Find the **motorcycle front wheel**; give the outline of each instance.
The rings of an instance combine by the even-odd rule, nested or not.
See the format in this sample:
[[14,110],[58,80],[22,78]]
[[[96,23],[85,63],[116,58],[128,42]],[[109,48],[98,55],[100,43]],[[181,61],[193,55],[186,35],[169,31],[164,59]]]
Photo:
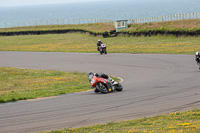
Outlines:
[[96,88],[98,91],[104,94],[107,94],[109,92],[105,85],[104,84],[99,82],[98,84],[97,82]]

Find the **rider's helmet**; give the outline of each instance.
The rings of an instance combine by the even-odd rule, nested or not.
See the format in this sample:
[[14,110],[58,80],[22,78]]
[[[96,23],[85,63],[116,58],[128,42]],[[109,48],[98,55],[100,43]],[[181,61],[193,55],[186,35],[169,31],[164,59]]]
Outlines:
[[88,78],[91,74],[93,77],[94,73],[93,72],[89,72],[88,74]]
[[99,42],[101,42],[100,38],[98,41]]
[[196,55],[197,56],[199,56],[200,54],[197,50]]

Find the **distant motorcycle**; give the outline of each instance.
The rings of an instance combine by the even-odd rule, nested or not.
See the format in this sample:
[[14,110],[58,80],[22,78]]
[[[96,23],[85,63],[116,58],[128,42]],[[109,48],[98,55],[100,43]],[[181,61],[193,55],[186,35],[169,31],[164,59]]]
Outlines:
[[103,53],[107,54],[106,48],[106,44],[102,43],[100,46],[99,50],[100,54],[104,54]]
[[[106,94],[110,92],[114,92],[112,91],[114,90],[118,91],[122,91],[123,89],[122,85],[118,82],[115,81],[111,79],[107,79],[100,77],[96,77],[95,75],[91,75],[90,77],[89,75],[89,80],[92,86],[92,87],[96,88],[96,92],[95,90],[96,94],[98,92],[102,92],[100,93]],[[108,81],[108,80],[112,80],[110,82],[113,88],[113,90],[112,89],[108,89],[106,85]]]

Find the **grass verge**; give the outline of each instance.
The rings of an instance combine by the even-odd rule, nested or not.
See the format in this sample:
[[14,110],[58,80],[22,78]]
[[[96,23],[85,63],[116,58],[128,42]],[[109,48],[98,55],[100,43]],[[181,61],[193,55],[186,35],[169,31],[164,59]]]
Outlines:
[[[86,73],[74,72],[66,72],[50,70],[40,70],[26,69],[22,69],[6,67],[0,67],[0,103],[12,102],[20,100],[32,99],[36,98],[54,96],[68,93],[79,92],[89,90],[91,89],[91,85],[89,84],[87,75]],[[114,80],[119,81],[119,79],[115,77],[112,77]]]
[[120,122],[112,122],[107,124],[101,125],[97,125],[88,127],[74,128],[68,128],[61,130],[46,132],[47,133],[144,133],[142,132],[151,133],[189,133],[199,133],[200,131],[200,109],[195,109],[195,110],[184,112],[176,112],[168,114],[158,116],[154,117],[150,117],[133,120]]
[[6,37],[0,36],[0,51],[22,51],[55,52],[76,52],[80,53],[82,52],[89,53],[93,53],[97,52],[96,47],[96,43],[99,38],[107,45],[107,49],[108,53],[148,53],[171,54],[193,54],[200,49],[200,37],[179,37],[179,38],[172,36],[161,36],[143,37],[145,36],[137,37],[127,37],[121,36],[112,38],[108,38],[96,37],[85,34],[79,34],[71,33],[73,34],[67,33],[69,34],[54,34],[42,35],[20,36],[12,36]]
[[91,89],[89,82],[88,84],[88,79],[87,74],[83,73],[75,72],[65,72],[49,70],[41,70],[23,69],[4,67],[0,67],[0,103],[11,102],[15,101],[20,100],[32,99],[42,97],[54,96],[62,94],[77,92],[84,91]]

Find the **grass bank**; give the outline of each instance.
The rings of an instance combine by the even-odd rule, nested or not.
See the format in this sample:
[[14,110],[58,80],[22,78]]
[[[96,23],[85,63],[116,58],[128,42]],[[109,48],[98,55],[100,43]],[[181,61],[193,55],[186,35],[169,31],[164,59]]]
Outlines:
[[[170,35],[177,36],[199,36],[200,34],[200,19],[191,19],[189,20],[179,20],[175,21],[159,22],[139,23],[140,24],[134,23],[129,25],[127,29],[119,31],[116,35],[121,35],[121,34],[129,36],[129,35],[134,36],[141,36],[146,35],[144,36],[159,35],[163,35],[172,36]],[[113,24],[103,23],[96,23],[94,24],[76,24],[56,25],[46,25],[30,26],[20,27],[4,28],[0,28],[0,36],[5,36],[26,35],[31,35],[52,34],[58,34],[72,32],[89,33],[92,35],[97,36],[102,35],[106,37],[110,35],[110,34],[103,34],[107,31],[108,32],[115,30],[114,22]]]
[[93,24],[75,24],[59,25],[46,25],[30,26],[21,27],[5,28],[0,28],[0,32],[12,32],[29,31],[42,31],[57,30],[61,30],[76,29],[89,31],[97,33],[102,33],[106,31],[109,31],[115,29],[114,25],[107,24],[103,23],[97,23]]
[[155,31],[187,31],[192,32],[200,30],[200,19],[193,19],[189,20],[179,20],[175,21],[161,22],[152,22],[148,23],[134,24],[130,24],[128,29],[122,30],[124,31],[133,32],[138,31],[136,32],[145,31],[150,31],[148,30]]
[[120,122],[112,122],[107,124],[101,125],[97,125],[88,127],[74,128],[69,128],[61,130],[46,132],[47,133],[199,133],[200,131],[200,112],[199,108],[194,110],[185,112],[176,112],[168,114],[158,116],[154,117],[150,117],[133,120]]
[[89,85],[87,74],[83,73],[75,72],[65,72],[49,70],[40,70],[24,69],[12,68],[4,67],[0,67],[0,103],[11,102],[15,101],[20,100],[32,99],[42,97],[54,96],[62,94],[84,91],[91,89],[90,84]]
[[172,36],[158,36],[146,37],[142,36],[138,37],[125,37],[123,36],[111,38],[96,37],[85,34],[79,34],[71,33],[73,34],[67,33],[69,34],[50,34],[46,35],[16,36],[0,36],[0,51],[22,51],[55,52],[75,52],[82,53],[80,52],[92,53],[96,52],[96,43],[98,39],[101,39],[107,46],[108,53],[149,53],[170,54],[193,54],[200,49],[200,37],[179,37],[179,38]]

